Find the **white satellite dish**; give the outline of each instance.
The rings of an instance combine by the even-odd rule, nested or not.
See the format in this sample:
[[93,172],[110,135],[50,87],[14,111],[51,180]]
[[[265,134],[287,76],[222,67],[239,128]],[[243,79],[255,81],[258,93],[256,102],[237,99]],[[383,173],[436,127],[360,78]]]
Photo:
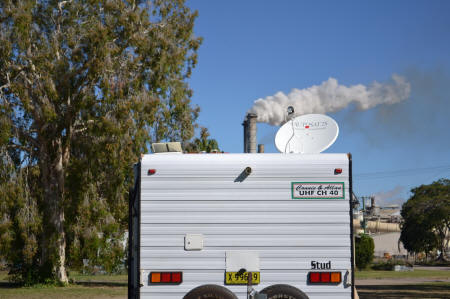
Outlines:
[[325,115],[319,114],[306,114],[292,119],[285,123],[278,131],[275,138],[275,144],[278,150],[283,153],[319,153],[330,147],[335,141],[339,132],[339,128],[335,120]]

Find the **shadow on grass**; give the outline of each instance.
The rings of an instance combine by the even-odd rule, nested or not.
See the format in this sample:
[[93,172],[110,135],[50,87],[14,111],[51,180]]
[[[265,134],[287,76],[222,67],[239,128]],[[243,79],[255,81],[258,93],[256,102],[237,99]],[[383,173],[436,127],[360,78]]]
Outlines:
[[4,281],[0,281],[0,289],[3,288],[18,288],[22,286],[21,284],[12,282]]
[[78,281],[71,283],[71,284],[89,287],[96,287],[94,286],[101,287],[127,287],[129,283],[125,282],[114,282],[94,281]]
[[[75,285],[87,287],[127,287],[129,283],[125,282],[117,282],[97,281],[80,281],[76,282],[71,282],[70,285]],[[18,283],[2,281],[0,281],[0,289],[5,289],[22,288],[23,286],[22,284]]]
[[449,298],[450,290],[450,285],[448,284],[439,285],[429,284],[419,285],[361,285],[357,286],[358,295],[361,299],[376,298],[388,299],[401,298]]

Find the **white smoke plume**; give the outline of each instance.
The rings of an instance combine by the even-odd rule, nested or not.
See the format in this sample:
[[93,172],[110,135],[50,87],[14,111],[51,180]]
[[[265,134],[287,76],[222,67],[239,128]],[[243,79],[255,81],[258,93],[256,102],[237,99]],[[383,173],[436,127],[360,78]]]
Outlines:
[[350,104],[355,104],[358,110],[367,110],[379,105],[386,104],[388,105],[400,102],[408,98],[410,94],[411,87],[404,77],[393,74],[391,80],[386,83],[373,82],[371,85],[367,86],[361,84],[350,86],[339,85],[337,79],[331,78],[319,85],[315,85],[304,89],[294,89],[287,95],[282,92],[279,92],[272,96],[255,100],[253,107],[248,112],[257,114],[257,121],[268,123],[272,125],[280,125],[285,121],[287,106],[293,106],[295,111],[295,115],[300,115],[312,113],[318,113],[323,114],[336,112],[345,108]]

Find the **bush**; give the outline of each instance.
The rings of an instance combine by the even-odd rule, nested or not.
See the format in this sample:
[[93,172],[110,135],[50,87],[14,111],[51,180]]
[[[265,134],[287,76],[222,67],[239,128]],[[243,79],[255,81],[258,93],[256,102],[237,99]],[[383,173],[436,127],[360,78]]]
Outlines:
[[371,268],[374,270],[378,270],[391,271],[395,269],[393,268],[397,265],[406,266],[412,267],[413,265],[410,263],[406,261],[400,260],[388,260],[390,261],[385,261],[379,262],[372,264]]
[[371,267],[372,270],[376,270],[391,271],[394,269],[395,264],[393,262],[389,261],[385,262],[374,263]]
[[355,253],[356,267],[360,270],[364,269],[373,261],[374,255],[374,242],[372,238],[368,235],[364,234],[360,234],[357,238],[356,236]]

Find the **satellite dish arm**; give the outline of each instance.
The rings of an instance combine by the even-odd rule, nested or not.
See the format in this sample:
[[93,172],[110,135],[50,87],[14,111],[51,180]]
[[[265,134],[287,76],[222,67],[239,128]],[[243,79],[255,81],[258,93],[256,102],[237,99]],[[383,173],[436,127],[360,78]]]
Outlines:
[[290,122],[291,121],[292,134],[291,136],[286,143],[284,153],[288,152],[287,151],[287,148],[289,144],[295,135],[294,130],[293,121],[291,118]]

